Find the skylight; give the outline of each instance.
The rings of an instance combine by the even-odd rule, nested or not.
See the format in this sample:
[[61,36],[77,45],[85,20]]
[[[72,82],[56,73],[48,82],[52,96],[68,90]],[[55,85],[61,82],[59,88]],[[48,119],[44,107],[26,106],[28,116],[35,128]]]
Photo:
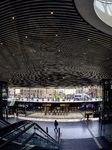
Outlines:
[[112,15],[112,0],[94,0],[94,8],[95,12],[97,15],[103,22],[112,27],[112,17],[111,19]]

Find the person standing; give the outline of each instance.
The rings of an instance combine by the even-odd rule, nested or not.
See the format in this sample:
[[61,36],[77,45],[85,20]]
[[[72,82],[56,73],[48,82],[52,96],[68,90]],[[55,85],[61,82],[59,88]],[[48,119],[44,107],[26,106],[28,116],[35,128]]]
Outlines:
[[57,129],[58,123],[56,119],[54,122],[54,124],[55,128],[54,131],[55,131],[59,130]]

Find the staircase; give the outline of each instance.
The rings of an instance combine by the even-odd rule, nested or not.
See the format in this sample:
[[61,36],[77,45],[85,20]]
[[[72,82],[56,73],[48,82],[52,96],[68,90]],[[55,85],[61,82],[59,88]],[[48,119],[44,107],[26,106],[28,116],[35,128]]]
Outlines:
[[0,119],[0,129],[10,125],[10,123],[2,119]]

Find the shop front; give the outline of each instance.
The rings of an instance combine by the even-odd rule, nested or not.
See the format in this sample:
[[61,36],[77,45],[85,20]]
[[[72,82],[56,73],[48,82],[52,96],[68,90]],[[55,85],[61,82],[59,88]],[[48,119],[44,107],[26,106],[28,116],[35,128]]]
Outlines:
[[82,103],[84,102],[81,103],[81,102],[63,103],[65,102],[61,103],[57,102],[58,103],[54,102],[56,103],[51,102],[53,103],[48,102],[46,103],[47,102],[42,103],[41,101],[41,103],[37,102],[16,102],[15,106],[16,110],[17,108],[19,112],[23,112],[22,111],[26,113],[27,114],[36,113],[34,112],[38,113],[36,112],[44,113],[46,115],[67,115],[69,113],[73,113],[79,111],[93,111],[97,109],[95,108],[98,108],[99,103],[97,102],[93,103],[95,102]]

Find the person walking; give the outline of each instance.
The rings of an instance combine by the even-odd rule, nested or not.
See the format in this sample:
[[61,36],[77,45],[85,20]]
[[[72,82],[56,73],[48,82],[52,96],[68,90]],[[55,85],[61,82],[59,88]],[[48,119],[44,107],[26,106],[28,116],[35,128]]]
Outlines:
[[57,129],[58,123],[56,119],[54,122],[54,124],[55,128],[54,131],[55,131],[59,130]]

